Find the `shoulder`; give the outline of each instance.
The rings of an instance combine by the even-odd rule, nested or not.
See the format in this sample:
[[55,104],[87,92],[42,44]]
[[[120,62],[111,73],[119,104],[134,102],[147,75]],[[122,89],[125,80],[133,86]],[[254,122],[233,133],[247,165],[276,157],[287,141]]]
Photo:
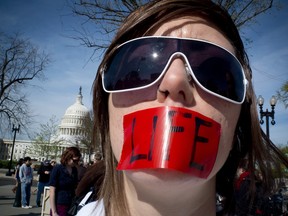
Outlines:
[[102,200],[98,201],[95,201],[88,204],[82,207],[80,211],[77,214],[77,216],[86,216],[90,215],[97,216],[105,216],[104,205]]
[[56,164],[52,170],[53,171],[55,172],[56,171],[65,169],[64,165],[61,164],[57,164],[57,166]]
[[54,167],[51,171],[51,175],[54,176],[58,176],[62,174],[63,172],[63,165],[59,164],[55,165]]

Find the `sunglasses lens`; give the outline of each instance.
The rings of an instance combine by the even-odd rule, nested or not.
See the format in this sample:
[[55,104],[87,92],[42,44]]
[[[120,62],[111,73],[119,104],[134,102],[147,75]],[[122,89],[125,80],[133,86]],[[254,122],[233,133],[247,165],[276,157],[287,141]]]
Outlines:
[[77,159],[73,159],[71,160],[75,163],[77,163],[81,160]]
[[196,82],[206,91],[222,98],[226,98],[232,102],[241,103],[244,99],[245,93],[244,76],[242,66],[234,56],[223,48],[207,42],[195,40],[156,37],[148,37],[130,41],[120,46],[115,52],[108,63],[103,75],[103,86],[106,92],[118,92],[138,89],[147,87],[153,84],[161,75],[167,66],[170,57],[176,52],[181,52],[186,56],[192,69],[193,76]]
[[143,87],[149,85],[155,81],[160,75],[167,62],[167,60],[161,64],[161,59],[163,59],[163,52],[161,52],[160,47],[157,51],[157,44],[152,44],[149,39],[144,41],[140,40],[136,40],[125,44],[117,49],[114,54],[110,61],[107,65],[107,69],[105,72],[103,82],[105,90],[110,91],[116,91],[136,88]]
[[217,46],[207,43],[197,41],[193,41],[195,46],[190,47],[190,52],[185,53],[188,57],[190,65],[196,78],[196,82],[209,91],[213,94],[219,95],[234,101],[238,103],[242,102],[245,92],[245,88],[243,80],[245,79],[243,74],[241,65],[235,57],[227,51]]

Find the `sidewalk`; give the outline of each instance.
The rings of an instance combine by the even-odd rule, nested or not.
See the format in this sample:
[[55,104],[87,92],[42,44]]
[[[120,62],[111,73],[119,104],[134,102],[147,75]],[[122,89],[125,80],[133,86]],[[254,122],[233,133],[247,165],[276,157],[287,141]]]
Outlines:
[[2,182],[6,182],[9,184],[0,186],[0,215],[3,216],[40,216],[41,214],[41,209],[40,207],[36,207],[36,196],[33,192],[36,188],[33,183],[33,187],[31,189],[31,194],[30,205],[34,206],[33,207],[32,209],[27,209],[17,208],[13,207],[13,206],[15,195],[12,191],[14,181],[12,181],[14,177],[8,176],[4,175],[6,174],[0,173],[0,181]]

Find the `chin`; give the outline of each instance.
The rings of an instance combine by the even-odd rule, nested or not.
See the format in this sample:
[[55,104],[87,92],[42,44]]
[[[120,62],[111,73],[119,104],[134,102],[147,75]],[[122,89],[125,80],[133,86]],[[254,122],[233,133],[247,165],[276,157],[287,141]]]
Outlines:
[[128,170],[124,171],[124,175],[125,175],[132,181],[136,183],[141,183],[141,182],[146,184],[153,183],[159,184],[168,183],[176,183],[176,184],[188,182],[190,183],[194,182],[196,184],[207,181],[207,179],[203,179],[186,173],[171,169],[163,169],[160,168],[156,169],[148,169]]

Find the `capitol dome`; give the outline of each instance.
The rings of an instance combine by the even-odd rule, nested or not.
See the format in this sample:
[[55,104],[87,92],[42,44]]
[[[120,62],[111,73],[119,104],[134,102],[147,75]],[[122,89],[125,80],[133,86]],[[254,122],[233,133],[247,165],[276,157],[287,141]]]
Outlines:
[[81,137],[85,136],[86,133],[84,127],[85,129],[85,121],[90,120],[90,118],[89,111],[87,107],[83,105],[82,98],[83,98],[82,93],[82,89],[80,86],[79,93],[78,95],[77,95],[75,103],[68,107],[65,112],[64,116],[62,118],[61,123],[59,127],[59,135],[58,140],[64,140],[68,146],[74,145],[78,145],[77,140],[81,139]]

